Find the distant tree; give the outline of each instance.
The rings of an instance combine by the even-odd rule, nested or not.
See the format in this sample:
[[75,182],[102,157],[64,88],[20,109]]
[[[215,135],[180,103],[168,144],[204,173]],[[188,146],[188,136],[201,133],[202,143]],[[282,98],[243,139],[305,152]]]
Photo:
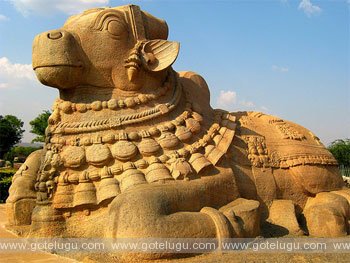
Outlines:
[[346,139],[342,140],[340,139],[332,142],[328,148],[340,165],[349,166],[350,166],[350,139]]
[[7,115],[3,116],[0,115],[0,158],[3,158],[4,154],[9,151],[11,147],[20,141],[23,135],[24,130],[22,129],[23,125],[23,122],[15,116],[11,115]]
[[42,147],[32,147],[14,146],[16,147],[12,147],[4,156],[4,158],[6,161],[10,161],[12,163],[14,162],[14,158],[17,157],[18,157],[20,162],[24,162],[27,157],[33,152],[41,148]]
[[48,118],[50,117],[51,113],[50,111],[46,110],[47,111],[43,111],[43,113],[39,114],[36,118],[31,121],[30,120],[31,130],[30,132],[36,134],[37,136],[32,140],[32,144],[34,142],[44,142],[45,140],[45,129],[47,128],[48,124]]

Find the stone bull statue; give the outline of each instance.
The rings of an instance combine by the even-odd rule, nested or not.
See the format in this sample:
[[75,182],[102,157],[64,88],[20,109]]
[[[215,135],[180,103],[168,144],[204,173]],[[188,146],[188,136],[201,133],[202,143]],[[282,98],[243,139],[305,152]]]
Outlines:
[[128,237],[209,238],[252,237],[260,235],[261,227],[267,223],[286,229],[289,234],[301,235],[305,233],[314,236],[344,236],[348,234],[350,190],[345,187],[337,167],[337,162],[312,132],[296,124],[258,112],[230,112],[212,109],[209,103],[209,89],[203,78],[192,72],[175,72],[171,66],[179,53],[179,43],[167,40],[168,28],[166,23],[132,5],[119,7],[91,9],[69,18],[62,28],[42,33],[33,40],[33,67],[40,83],[59,89],[59,98],[55,101],[46,134],[45,149],[33,153],[14,177],[7,203],[9,226],[15,229],[29,229],[26,236],[101,237]]

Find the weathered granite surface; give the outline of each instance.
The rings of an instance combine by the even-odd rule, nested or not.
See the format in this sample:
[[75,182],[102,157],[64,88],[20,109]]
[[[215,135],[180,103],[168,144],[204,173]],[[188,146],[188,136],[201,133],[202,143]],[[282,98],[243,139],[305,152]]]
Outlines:
[[[46,134],[45,149],[33,153],[14,176],[7,204],[9,227],[28,229],[24,234],[30,237],[52,236],[63,237],[159,237],[218,238],[259,236],[262,224],[269,218],[269,207],[274,208],[270,220],[300,235],[297,219],[305,218],[302,229],[314,236],[345,236],[349,230],[349,189],[345,188],[337,167],[337,162],[312,132],[294,123],[258,112],[230,112],[212,109],[209,103],[209,88],[202,77],[192,72],[175,72],[171,67],[179,52],[179,43],[167,40],[168,28],[166,23],[132,5],[122,7],[93,9],[69,18],[62,28],[42,33],[33,40],[33,67],[40,83],[59,89],[59,98],[55,101]],[[147,255],[149,259],[175,255],[154,255]],[[284,203],[275,200],[289,200]]]

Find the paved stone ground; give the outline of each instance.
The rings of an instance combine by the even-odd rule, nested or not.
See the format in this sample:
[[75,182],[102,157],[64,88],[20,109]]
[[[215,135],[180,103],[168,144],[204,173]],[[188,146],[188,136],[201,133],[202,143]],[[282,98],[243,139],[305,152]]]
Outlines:
[[[206,254],[194,257],[175,260],[157,260],[152,263],[199,263],[203,262],[210,263],[253,263],[258,262],[265,263],[296,262],[294,263],[325,262],[344,262],[348,263],[350,258],[350,250],[349,253],[343,254],[338,253],[332,254],[328,253],[312,254],[290,253],[238,253],[236,252],[224,254]],[[27,252],[19,253],[14,252],[8,253],[0,251],[0,263],[11,263],[64,263],[79,262],[74,260],[56,255],[43,252]],[[5,210],[5,206],[1,204],[0,207],[0,238],[18,238],[14,234],[6,230],[4,226],[7,222]],[[96,262],[93,255],[83,258],[82,262],[87,263],[92,263]],[[114,258],[106,258],[106,262],[112,262]],[[143,261],[134,261],[140,263],[146,263]]]
[[[7,263],[64,263],[72,263],[77,261],[69,259],[52,254],[44,252],[10,252],[0,251],[0,262]],[[5,229],[5,225],[7,221],[5,210],[5,205],[1,204],[0,207],[0,238],[17,238],[17,236]]]

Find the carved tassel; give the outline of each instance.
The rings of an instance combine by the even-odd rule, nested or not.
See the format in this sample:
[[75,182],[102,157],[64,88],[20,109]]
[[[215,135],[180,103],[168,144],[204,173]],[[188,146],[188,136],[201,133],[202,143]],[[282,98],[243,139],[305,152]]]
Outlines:
[[131,82],[133,82],[136,78],[138,74],[138,69],[132,66],[128,68],[127,71],[128,80]]

